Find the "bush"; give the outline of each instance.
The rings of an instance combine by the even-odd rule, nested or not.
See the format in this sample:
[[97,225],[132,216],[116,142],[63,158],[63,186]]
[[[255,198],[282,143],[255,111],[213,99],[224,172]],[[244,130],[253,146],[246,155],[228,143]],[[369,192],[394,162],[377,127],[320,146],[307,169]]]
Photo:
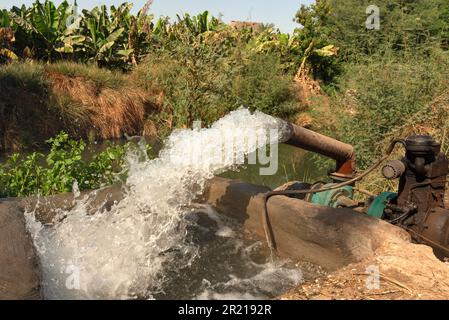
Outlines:
[[95,189],[107,184],[112,184],[121,170],[123,159],[127,146],[109,146],[103,151],[94,155],[92,159],[88,161],[83,156],[86,150],[86,145],[82,140],[78,141],[70,139],[66,133],[62,132],[56,137],[47,141],[51,148],[47,155],[35,152],[23,158],[18,154],[11,155],[4,164],[0,164],[0,197],[14,197],[38,194],[45,196],[53,194],[72,191],[73,184],[76,181],[80,190]]
[[255,54],[249,60],[245,68],[232,82],[232,93],[236,101],[232,107],[237,107],[241,105],[278,117],[285,119],[289,119],[299,111],[298,98],[292,84],[291,76],[283,75],[282,66],[278,57],[274,55],[263,55]]
[[297,110],[297,100],[292,85],[292,76],[286,74],[279,58],[274,54],[264,54],[253,51],[248,47],[248,43],[237,34],[235,40],[229,43],[229,36],[218,33],[210,36],[198,36],[194,42],[178,42],[169,49],[159,50],[150,55],[137,69],[135,75],[140,86],[149,89],[153,86],[161,89],[164,93],[164,98],[162,112],[153,115],[155,122],[166,128],[191,126],[195,120],[202,120],[205,125],[209,125],[231,111],[243,106],[253,109],[257,109],[272,115],[287,118]]
[[[380,155],[388,141],[392,136],[392,132],[396,130],[396,134],[401,135],[400,129],[413,117],[416,123],[428,114],[426,107],[432,100],[447,90],[449,83],[449,75],[446,71],[449,66],[449,53],[436,50],[429,55],[418,53],[414,56],[373,56],[364,63],[348,65],[345,75],[339,79],[339,92],[334,95],[332,102],[339,114],[339,124],[336,131],[343,140],[354,145],[357,151],[359,165],[363,169],[372,162]],[[433,123],[427,123],[426,126],[433,126]],[[417,114],[422,116],[416,118]]]
[[369,0],[321,0],[310,6],[302,6],[296,16],[296,20],[305,27],[297,31],[300,39],[314,39],[318,43],[331,43],[341,48],[340,58],[344,61],[358,61],[368,55],[387,53],[391,50],[398,52],[406,50],[412,53],[418,48],[425,49],[434,46],[441,46],[447,49],[447,45],[449,38],[449,22],[447,18],[449,14],[449,8],[446,0],[379,0],[374,3],[379,7],[381,25],[379,30],[367,30],[365,23],[368,17],[366,10],[373,2]]

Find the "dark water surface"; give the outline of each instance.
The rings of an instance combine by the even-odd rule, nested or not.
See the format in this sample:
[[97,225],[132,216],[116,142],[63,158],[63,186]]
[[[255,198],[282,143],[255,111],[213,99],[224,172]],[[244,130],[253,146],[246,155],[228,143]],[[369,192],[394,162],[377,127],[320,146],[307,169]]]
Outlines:
[[262,166],[259,164],[253,165],[251,164],[247,164],[236,171],[229,171],[220,176],[231,179],[235,179],[252,184],[275,188],[290,181],[298,181],[312,183],[321,180],[326,179],[327,175],[327,170],[324,170],[315,163],[316,156],[312,158],[312,154],[298,148],[283,144],[280,144],[278,150],[278,169],[275,175],[261,175],[259,170]]

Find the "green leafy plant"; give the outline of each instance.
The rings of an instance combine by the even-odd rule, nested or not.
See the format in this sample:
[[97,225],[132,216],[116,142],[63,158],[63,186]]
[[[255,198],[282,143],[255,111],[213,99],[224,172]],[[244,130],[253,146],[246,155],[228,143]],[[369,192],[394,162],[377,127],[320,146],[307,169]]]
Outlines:
[[61,59],[74,59],[85,62],[94,61],[101,66],[114,67],[126,69],[137,61],[145,51],[152,17],[147,14],[149,4],[136,15],[131,14],[132,4],[124,3],[117,7],[111,6],[109,10],[104,5],[78,13],[76,1],[72,6],[65,0],[57,6],[50,0],[42,2],[38,0],[29,7],[14,7],[9,11],[3,9],[0,13],[0,24],[8,23],[14,30],[17,36],[17,47],[22,50],[28,48],[33,54],[34,58],[50,61]]
[[447,19],[449,15],[449,8],[446,0],[435,0],[431,1],[423,0],[380,0],[374,3],[380,8],[381,18],[381,26],[379,30],[368,30],[365,23],[368,16],[365,10],[374,2],[367,0],[320,0],[309,6],[302,5],[296,16],[296,21],[303,26],[295,32],[303,43],[313,41],[320,47],[329,44],[333,44],[341,49],[341,59],[345,61],[356,61],[369,55],[386,53],[392,50],[397,52],[404,51],[414,52],[418,48],[422,49],[442,45],[447,48],[449,23]]
[[11,155],[4,164],[0,165],[0,197],[6,197],[27,196],[35,194],[48,195],[72,191],[73,183],[77,182],[80,190],[95,189],[112,183],[117,180],[118,175],[122,170],[123,158],[127,149],[127,145],[121,146],[108,146],[105,150],[98,153],[88,160],[85,154],[87,150],[86,145],[82,140],[78,141],[70,139],[66,133],[62,132],[57,136],[47,141],[51,147],[47,155],[35,152],[23,158],[18,154]]
[[[229,47],[236,38],[245,39],[249,49],[259,53],[277,54],[280,58],[285,71],[293,74],[299,66],[303,54],[309,42],[297,35],[292,36],[280,33],[271,26],[264,26],[258,33],[247,29],[234,29],[213,16],[207,11],[192,16],[188,14],[178,15],[176,21],[170,22],[168,18],[162,17],[153,24],[153,15],[148,14],[151,0],[136,14],[131,14],[132,4],[125,2],[117,7],[113,6],[109,8],[104,5],[78,13],[76,1],[72,6],[65,0],[58,5],[50,0],[41,1],[37,0],[29,7],[23,6],[1,11],[0,23],[8,23],[17,36],[16,53],[25,50],[35,58],[47,61],[64,59],[85,62],[94,62],[101,67],[116,68],[128,70],[135,66],[150,53],[156,53],[160,50],[169,50],[180,43],[193,45],[197,42],[220,38]],[[323,42],[319,48],[329,44]]]

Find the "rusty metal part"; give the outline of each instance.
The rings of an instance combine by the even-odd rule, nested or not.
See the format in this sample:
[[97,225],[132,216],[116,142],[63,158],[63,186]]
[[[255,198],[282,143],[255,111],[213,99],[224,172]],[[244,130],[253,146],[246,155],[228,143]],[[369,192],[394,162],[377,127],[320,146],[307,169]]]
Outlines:
[[406,170],[406,166],[402,161],[398,160],[394,160],[389,162],[382,168],[382,174],[385,178],[389,180],[393,180],[398,178],[402,176],[402,175]]
[[320,154],[330,158],[336,160],[336,170],[333,176],[340,178],[350,178],[354,177],[355,169],[355,152],[353,146],[304,128],[290,123],[288,125],[288,138],[286,142],[287,144]]
[[444,199],[446,183],[446,178],[448,174],[448,168],[449,162],[446,156],[440,152],[440,145],[434,141],[431,137],[425,136],[412,136],[406,140],[406,157],[402,160],[406,165],[407,169],[401,176],[399,184],[399,194],[397,202],[398,206],[405,206],[409,203],[414,203],[417,207],[417,213],[410,219],[405,222],[409,226],[417,226],[415,230],[420,232],[419,228],[425,221],[430,210],[436,208],[444,208]]
[[434,248],[435,255],[440,258],[449,257],[449,210],[442,208],[432,208],[429,212],[422,226],[422,230],[420,234],[424,239],[428,239],[431,241],[425,241]]
[[[405,142],[406,155],[400,162],[396,161],[387,172],[387,176],[393,176],[400,177],[397,202],[391,206],[395,214],[400,216],[393,219],[399,225],[413,234],[416,241],[430,245],[434,248],[435,254],[440,258],[449,256],[449,211],[447,207],[447,180],[449,160],[444,154],[440,152],[441,146],[430,136],[417,135],[409,137]],[[413,205],[416,209],[408,214],[401,213],[401,209],[405,209]],[[394,166],[400,174],[394,173]],[[404,168],[398,164],[403,163]]]

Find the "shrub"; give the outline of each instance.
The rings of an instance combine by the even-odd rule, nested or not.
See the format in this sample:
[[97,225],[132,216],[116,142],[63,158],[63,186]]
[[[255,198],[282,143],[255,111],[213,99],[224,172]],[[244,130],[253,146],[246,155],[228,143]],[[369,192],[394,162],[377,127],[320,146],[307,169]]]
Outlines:
[[66,133],[62,132],[57,136],[47,141],[51,148],[47,155],[35,152],[23,158],[18,154],[11,155],[4,164],[0,164],[0,197],[9,197],[26,196],[38,194],[45,196],[53,194],[72,191],[73,183],[77,182],[80,190],[95,189],[107,184],[112,184],[121,170],[122,160],[128,146],[109,146],[103,151],[94,155],[92,159],[86,160],[84,155],[87,150],[86,145],[82,140],[78,141],[70,139]]
[[[334,95],[332,104],[339,114],[338,134],[342,139],[356,147],[359,165],[363,168],[375,160],[392,137],[392,132],[401,135],[400,129],[413,117],[415,123],[428,116],[429,112],[426,107],[430,102],[447,90],[449,83],[449,76],[446,71],[449,66],[449,54],[435,49],[430,55],[418,53],[413,56],[408,55],[398,56],[385,55],[381,57],[373,56],[364,63],[354,64],[349,65],[344,76],[339,79],[339,85],[340,93]],[[425,126],[432,127],[437,123],[427,122]]]
[[286,74],[279,58],[274,54],[264,54],[255,52],[249,49],[246,40],[238,37],[230,44],[228,36],[221,37],[218,33],[208,38],[201,35],[192,43],[177,42],[170,50],[160,50],[149,56],[136,70],[136,76],[139,86],[148,88],[155,86],[163,91],[164,95],[162,112],[153,115],[156,122],[162,127],[166,128],[191,126],[195,120],[202,120],[204,124],[209,125],[230,111],[243,106],[253,109],[257,109],[272,115],[287,118],[298,108],[296,96],[292,84],[292,76]]
[[418,48],[424,49],[434,46],[441,46],[447,48],[449,23],[447,19],[449,12],[447,0],[381,0],[374,2],[380,8],[380,30],[368,30],[365,23],[368,17],[365,9],[374,3],[368,0],[321,0],[310,6],[303,5],[296,15],[296,21],[304,26],[298,32],[298,36],[302,39],[313,39],[318,43],[331,43],[341,48],[341,59],[345,61],[356,61],[368,55],[381,54],[393,50],[397,52],[406,50],[412,53]]
[[233,107],[241,105],[278,117],[289,119],[299,111],[298,98],[296,94],[295,89],[292,85],[292,79],[283,73],[281,64],[279,58],[275,55],[266,55],[254,54],[247,62],[245,68],[232,82],[232,93],[236,100]]

